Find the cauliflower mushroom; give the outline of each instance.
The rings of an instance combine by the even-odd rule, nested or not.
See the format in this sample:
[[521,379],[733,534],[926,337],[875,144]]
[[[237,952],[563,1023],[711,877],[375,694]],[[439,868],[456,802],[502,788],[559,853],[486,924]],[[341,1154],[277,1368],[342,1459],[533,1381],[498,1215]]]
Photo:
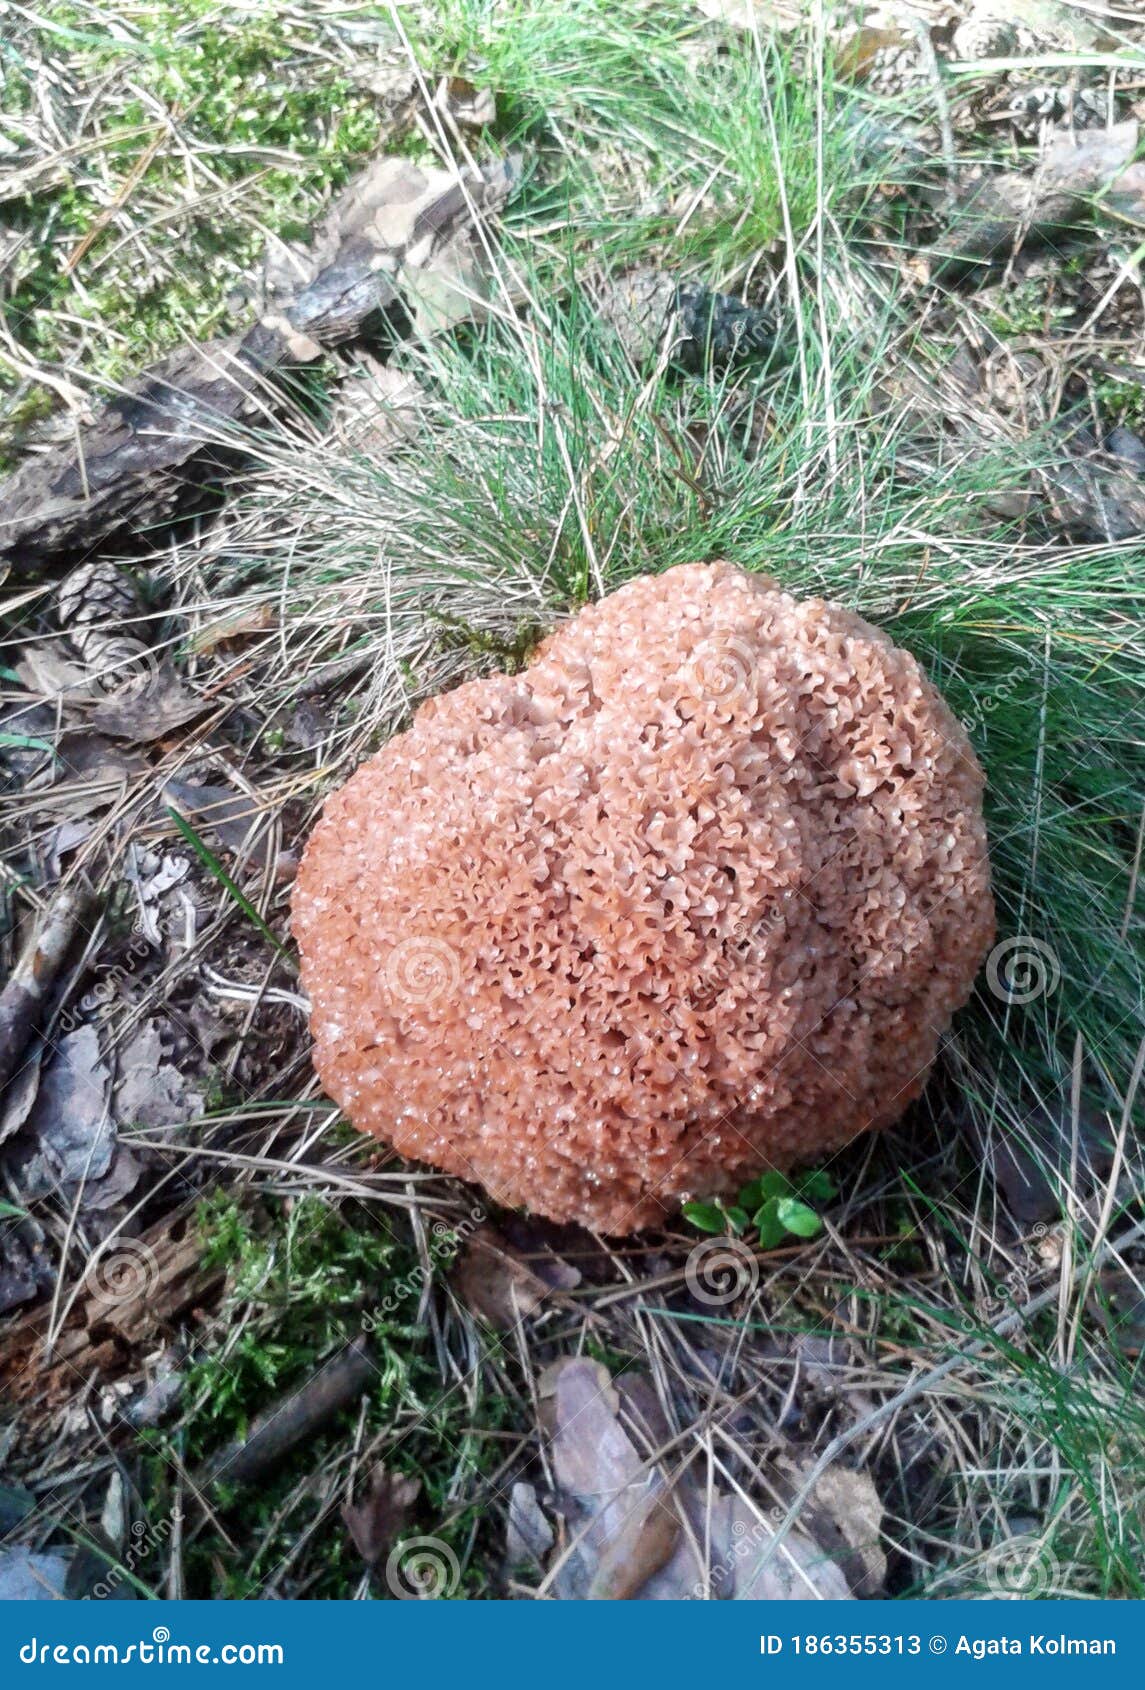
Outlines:
[[355,1124],[409,1156],[483,1185],[497,1201],[620,1235],[660,1220],[686,1198],[731,1192],[759,1171],[819,1161],[863,1131],[891,1124],[922,1089],[940,1037],[967,996],[994,932],[980,770],[963,730],[911,656],[854,614],[725,564],[691,564],[635,580],[575,616],[546,640],[524,673],[478,679],[432,701],[328,801],[302,861],[293,906],[321,1081]]

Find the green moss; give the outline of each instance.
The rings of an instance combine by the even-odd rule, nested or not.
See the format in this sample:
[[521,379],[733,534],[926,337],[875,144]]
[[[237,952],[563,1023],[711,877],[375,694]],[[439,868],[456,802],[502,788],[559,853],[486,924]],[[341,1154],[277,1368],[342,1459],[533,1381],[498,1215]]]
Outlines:
[[[316,55],[296,52],[297,33],[309,27],[278,0],[221,21],[217,6],[158,4],[112,35],[91,28],[90,15],[63,4],[43,7],[23,53],[5,60],[4,109],[17,114],[26,106],[34,70],[33,49],[54,60],[83,95],[99,84],[122,87],[122,97],[104,93],[92,150],[72,158],[70,180],[7,206],[9,226],[32,233],[25,269],[7,304],[9,321],[31,360],[75,366],[77,340],[82,337],[79,371],[104,382],[120,379],[186,338],[206,338],[230,326],[227,294],[253,276],[269,230],[287,240],[302,237],[328,191],[340,187],[380,141],[381,114],[375,101]],[[21,412],[8,416],[8,431],[18,435],[32,419]],[[179,137],[165,135],[160,111],[176,119]],[[190,190],[185,146],[198,158]],[[121,200],[124,215],[106,215]]]
[[[197,1215],[204,1264],[227,1270],[224,1317],[187,1370],[183,1421],[174,1433],[148,1437],[152,1494],[163,1497],[175,1457],[187,1471],[233,1440],[244,1440],[256,1418],[309,1379],[348,1343],[368,1332],[376,1371],[367,1399],[363,1437],[391,1434],[394,1454],[380,1456],[387,1466],[423,1480],[412,1531],[431,1531],[460,1555],[477,1523],[477,1508],[452,1514],[451,1489],[458,1472],[473,1478],[484,1470],[489,1442],[481,1433],[507,1421],[504,1405],[495,1398],[481,1404],[476,1418],[469,1394],[443,1389],[427,1331],[415,1318],[425,1281],[413,1245],[361,1205],[336,1206],[316,1197],[266,1203],[254,1211],[226,1193],[204,1201]],[[363,1572],[336,1508],[322,1508],[330,1492],[322,1477],[337,1466],[340,1490],[359,1410],[355,1403],[249,1491],[219,1486],[214,1496],[226,1529],[245,1545],[239,1565],[212,1523],[191,1540],[184,1563],[190,1596],[241,1599],[259,1593],[302,1531],[314,1531],[305,1556],[306,1596],[349,1597]],[[473,1574],[457,1594],[480,1594],[480,1576]]]

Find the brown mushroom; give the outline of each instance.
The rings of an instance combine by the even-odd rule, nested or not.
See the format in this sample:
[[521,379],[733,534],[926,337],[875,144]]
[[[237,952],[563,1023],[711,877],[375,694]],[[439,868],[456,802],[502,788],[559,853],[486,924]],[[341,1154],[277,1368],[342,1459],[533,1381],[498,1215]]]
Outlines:
[[635,580],[559,628],[522,674],[477,680],[435,700],[331,798],[305,852],[293,904],[321,1080],[354,1123],[404,1153],[483,1185],[497,1201],[622,1234],[658,1220],[688,1197],[730,1192],[759,1170],[818,1161],[863,1131],[893,1122],[921,1089],[951,1015],[965,1000],[994,933],[980,771],[964,732],[911,657],[854,614],[818,600],[797,601],[768,580],[719,564],[689,565]]

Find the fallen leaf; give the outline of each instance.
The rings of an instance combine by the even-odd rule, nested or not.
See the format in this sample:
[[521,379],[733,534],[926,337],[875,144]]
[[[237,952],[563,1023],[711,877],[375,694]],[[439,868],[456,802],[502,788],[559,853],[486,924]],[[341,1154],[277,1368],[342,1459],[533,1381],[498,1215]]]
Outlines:
[[886,1565],[880,1543],[882,1508],[872,1483],[864,1474],[831,1469],[815,1488],[794,1529],[777,1539],[782,1494],[792,1495],[804,1469],[789,1460],[786,1473],[774,1470],[766,1507],[700,1482],[686,1466],[667,1474],[655,1457],[672,1439],[650,1381],[628,1372],[614,1381],[602,1365],[584,1356],[554,1362],[537,1382],[541,1425],[549,1440],[550,1461],[557,1488],[553,1509],[567,1525],[556,1551],[548,1591],[560,1599],[692,1600],[706,1597],[760,1600],[849,1599],[881,1590]]
[[203,1095],[194,1089],[175,1064],[164,1059],[161,1023],[153,1017],[139,1025],[117,1052],[117,1078],[113,1095],[113,1112],[119,1127],[163,1128],[184,1123],[203,1113]]
[[511,1488],[509,1504],[506,1545],[506,1556],[509,1569],[526,1568],[535,1573],[541,1573],[545,1557],[551,1549],[555,1540],[553,1529],[540,1507],[535,1486],[524,1481],[517,1481]]
[[434,99],[434,104],[461,128],[480,129],[495,123],[497,114],[496,96],[491,89],[478,87],[463,76],[454,75],[441,78]]
[[259,634],[273,630],[278,624],[278,613],[272,604],[261,604],[244,611],[235,612],[208,623],[187,641],[188,649],[198,655],[205,655]]
[[95,694],[86,669],[62,656],[55,645],[33,643],[23,646],[15,665],[16,674],[31,694],[48,701],[74,703],[90,700]]
[[85,729],[64,732],[56,744],[58,763],[49,799],[54,813],[85,818],[106,807],[119,804],[131,783],[147,774],[146,762],[139,755],[123,750],[105,736]]
[[384,457],[395,447],[415,436],[419,429],[426,395],[414,377],[389,365],[383,365],[366,353],[361,353],[352,372],[340,386],[331,417],[331,431],[339,438],[375,457]]
[[225,851],[265,864],[269,844],[266,812],[260,809],[257,800],[226,786],[194,784],[177,780],[167,781],[163,794],[165,801],[194,823],[198,831],[209,830]]
[[917,42],[904,31],[893,28],[883,28],[866,25],[861,27],[841,45],[836,56],[835,68],[838,75],[845,80],[864,81],[875,66],[881,51],[906,48]]
[[[66,1035],[43,1065],[38,1092],[19,1139],[13,1141],[14,1176],[20,1193],[31,1199],[83,1181],[96,1181],[109,1170],[115,1147],[115,1127],[108,1110],[109,1071],[100,1054],[99,1041],[95,1028],[86,1024]],[[20,1140],[26,1141],[25,1153],[20,1156]]]
[[69,1562],[57,1554],[32,1553],[23,1546],[0,1551],[0,1601],[63,1600]]
[[99,1215],[113,1209],[133,1192],[138,1184],[142,1171],[141,1161],[126,1147],[118,1146],[108,1171],[100,1179],[85,1183],[80,1206],[85,1217]]
[[374,1471],[368,1492],[361,1501],[342,1505],[342,1516],[353,1543],[368,1566],[374,1567],[385,1558],[395,1539],[408,1525],[422,1485],[419,1479],[392,1472],[379,1465]]
[[[819,1477],[806,1503],[802,1522],[820,1547],[828,1552],[856,1599],[871,1599],[881,1594],[886,1581],[887,1559],[880,1540],[885,1510],[871,1478],[864,1472],[833,1466]],[[790,1476],[792,1495],[811,1470],[811,1462],[793,1463],[780,1461],[779,1468]]]
[[189,689],[170,665],[161,661],[146,685],[124,687],[97,707],[91,717],[92,727],[111,738],[137,744],[149,743],[162,738],[200,716],[211,707],[210,701]]
[[607,1545],[590,1582],[586,1595],[588,1600],[628,1600],[633,1598],[672,1560],[681,1536],[681,1523],[671,1504],[670,1496],[665,1487],[657,1486],[634,1503],[616,1537]]
[[450,1277],[454,1290],[468,1309],[499,1331],[509,1330],[537,1309],[550,1290],[543,1279],[519,1258],[502,1234],[489,1223],[483,1223],[468,1239]]
[[1138,125],[1130,120],[1101,129],[1052,137],[1033,171],[971,172],[952,199],[947,230],[937,244],[946,258],[944,264],[1007,258],[1025,241],[1043,239],[1082,222],[1097,199],[1122,215],[1134,217],[1145,215],[1145,165],[1132,163],[1138,142]]

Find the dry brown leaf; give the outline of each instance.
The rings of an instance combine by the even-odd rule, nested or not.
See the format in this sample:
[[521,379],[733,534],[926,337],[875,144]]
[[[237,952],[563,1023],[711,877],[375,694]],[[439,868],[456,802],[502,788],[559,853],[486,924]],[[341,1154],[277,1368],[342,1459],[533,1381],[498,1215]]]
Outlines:
[[164,737],[190,722],[210,708],[210,701],[191,691],[169,665],[161,662],[147,684],[141,687],[126,687],[106,699],[92,714],[91,727],[111,738],[138,744],[147,743]]
[[136,1027],[116,1052],[117,1078],[113,1095],[113,1110],[120,1128],[138,1127],[164,1129],[187,1122],[202,1113],[204,1100],[202,1094],[193,1089],[192,1080],[174,1063],[164,1058],[161,1022],[151,1017]]
[[508,1330],[536,1310],[551,1289],[545,1281],[521,1260],[500,1232],[489,1223],[484,1223],[467,1241],[460,1257],[451,1274],[453,1288],[469,1310],[500,1331]]
[[[115,1151],[115,1128],[108,1110],[109,1070],[101,1055],[95,1027],[85,1025],[66,1035],[43,1065],[38,1093],[18,1140],[13,1141],[14,1178],[22,1195],[31,1198],[99,1180],[109,1170]],[[26,1140],[24,1156],[17,1146]]]
[[273,605],[261,604],[247,610],[226,615],[208,623],[188,640],[188,649],[199,655],[205,655],[243,640],[274,629],[278,622],[278,613]]
[[75,703],[89,700],[95,696],[87,669],[63,656],[55,644],[32,643],[24,645],[15,664],[16,673],[23,684],[34,697],[54,702],[63,701]]
[[198,784],[171,779],[164,788],[164,800],[193,823],[197,831],[212,834],[220,847],[232,855],[241,856],[264,867],[274,843],[266,828],[267,812],[260,809],[257,800],[230,787]]
[[394,1540],[407,1527],[422,1487],[421,1480],[388,1470],[379,1464],[374,1470],[368,1491],[359,1502],[343,1504],[341,1512],[348,1532],[363,1561],[373,1568],[385,1558]]
[[463,76],[455,75],[441,78],[434,97],[434,104],[461,128],[480,129],[495,123],[497,114],[496,96],[491,89],[478,87]]
[[552,1469],[559,1490],[554,1504],[568,1525],[553,1562],[548,1591],[561,1599],[691,1600],[705,1597],[761,1600],[848,1599],[880,1590],[886,1565],[879,1542],[882,1509],[871,1481],[864,1474],[832,1470],[821,1480],[796,1526],[779,1541],[777,1495],[792,1492],[801,1468],[789,1462],[790,1481],[777,1472],[766,1509],[739,1495],[712,1491],[687,1469],[665,1474],[654,1457],[670,1440],[650,1382],[629,1374],[614,1382],[600,1363],[578,1356],[555,1362],[538,1381],[541,1426],[548,1436]]
[[862,26],[843,43],[836,57],[835,66],[838,75],[845,80],[862,81],[872,72],[880,52],[891,49],[900,49],[909,46],[914,38],[899,29]]
[[[864,1472],[833,1466],[818,1478],[806,1505],[803,1521],[821,1548],[828,1552],[856,1598],[869,1599],[881,1595],[886,1579],[887,1561],[881,1540],[884,1509],[872,1480]],[[793,1482],[793,1490],[804,1481],[811,1468],[811,1462],[785,1463]]]

